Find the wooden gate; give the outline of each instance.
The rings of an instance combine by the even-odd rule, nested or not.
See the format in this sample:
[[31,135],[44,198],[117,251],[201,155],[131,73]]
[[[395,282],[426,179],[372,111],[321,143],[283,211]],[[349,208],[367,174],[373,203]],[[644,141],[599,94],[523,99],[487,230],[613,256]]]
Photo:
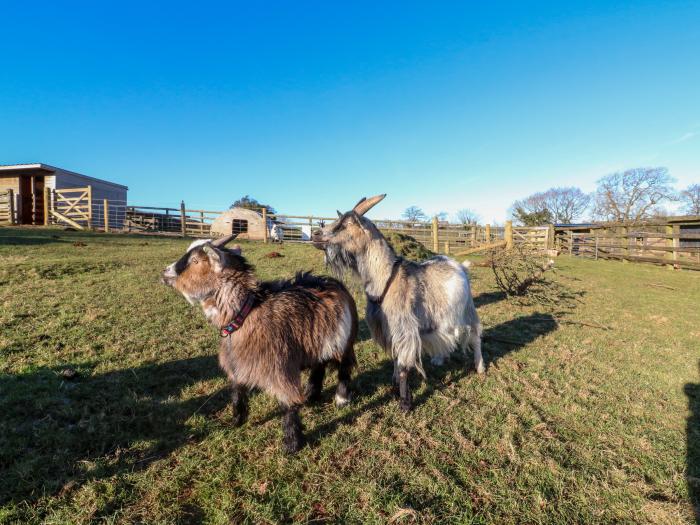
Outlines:
[[6,190],[0,191],[0,223],[5,223],[14,224],[15,219],[14,202],[14,198],[13,189]]
[[515,244],[519,244],[538,251],[543,251],[550,247],[550,226],[534,226],[532,227],[513,227],[513,240]]
[[68,188],[52,190],[49,201],[50,203],[48,210],[51,222],[67,224],[78,229],[90,228],[92,221],[92,191],[91,186],[80,188]]

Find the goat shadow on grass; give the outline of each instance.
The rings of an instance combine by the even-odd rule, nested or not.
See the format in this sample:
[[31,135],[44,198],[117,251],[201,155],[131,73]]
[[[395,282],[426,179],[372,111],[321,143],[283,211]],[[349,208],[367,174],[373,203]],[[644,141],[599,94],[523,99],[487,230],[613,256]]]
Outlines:
[[473,298],[475,305],[478,308],[505,300],[507,298],[507,294],[504,292],[497,291],[499,292],[484,292],[478,295]]
[[[150,464],[189,442],[201,440],[206,431],[186,425],[187,420],[195,413],[210,416],[228,405],[228,388],[223,388],[214,393],[193,397],[183,401],[178,400],[182,391],[203,381],[223,377],[215,356],[203,356],[154,364],[99,374],[91,374],[91,366],[75,366],[78,375],[69,381],[61,373],[62,367],[37,369],[25,374],[0,374],[0,472],[0,505],[25,503],[30,505],[46,495],[64,495],[88,481],[146,469]],[[99,511],[103,515],[115,509],[104,508]]]
[[[688,399],[688,406],[690,414],[687,420],[686,433],[686,447],[687,455],[686,478],[687,485],[690,502],[695,518],[697,524],[700,525],[700,382],[698,383],[687,383],[684,388],[685,393]],[[700,362],[698,362],[698,371],[700,374]]]
[[[349,411],[317,427],[308,429],[306,435],[309,442],[312,446],[335,432],[340,426],[353,424],[358,417],[389,402],[398,403],[392,389],[393,362],[385,359],[380,366],[365,370],[354,376],[352,381],[353,401]],[[489,328],[483,332],[482,348],[488,368],[505,356],[520,349],[541,337],[557,329],[557,323],[552,315],[547,313],[534,313],[513,319]],[[419,382],[422,380],[414,370],[411,375],[411,388],[414,394],[413,405],[417,407],[424,403],[429,397],[472,374],[476,377],[473,362],[473,354],[470,349],[466,356],[456,352],[441,366],[432,366],[427,358],[423,361],[427,379],[425,388],[418,392]],[[332,396],[332,392],[324,390],[323,403]],[[381,396],[374,396],[380,389],[385,391]]]
[[59,243],[74,243],[76,239],[62,238],[52,235],[45,234],[41,236],[22,237],[20,236],[11,236],[0,235],[0,244],[11,246],[34,246]]

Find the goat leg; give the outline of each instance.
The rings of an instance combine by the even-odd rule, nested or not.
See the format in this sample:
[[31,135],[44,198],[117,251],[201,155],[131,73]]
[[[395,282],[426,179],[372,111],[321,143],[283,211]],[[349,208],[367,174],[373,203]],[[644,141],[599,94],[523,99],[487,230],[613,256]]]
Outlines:
[[283,441],[286,453],[293,454],[299,451],[304,446],[304,439],[298,405],[281,407],[284,412],[283,419]]
[[399,374],[398,370],[399,370],[398,362],[394,359],[394,367],[392,377],[392,389],[391,389],[393,396],[398,400],[400,396],[399,379]]
[[326,363],[321,363],[314,366],[311,370],[306,388],[306,402],[315,402],[319,400],[321,396],[326,368]]
[[350,384],[352,370],[355,364],[355,357],[351,348],[350,351],[345,354],[338,367],[338,384],[335,396],[335,402],[338,407],[344,406],[350,402],[351,396],[349,382]]
[[399,406],[402,411],[407,412],[412,409],[412,396],[408,382],[410,370],[406,367],[400,365],[398,370],[399,382]]
[[232,388],[231,400],[232,402],[233,425],[237,427],[243,425],[246,421],[249,413],[248,406],[248,389],[243,385],[233,383]]

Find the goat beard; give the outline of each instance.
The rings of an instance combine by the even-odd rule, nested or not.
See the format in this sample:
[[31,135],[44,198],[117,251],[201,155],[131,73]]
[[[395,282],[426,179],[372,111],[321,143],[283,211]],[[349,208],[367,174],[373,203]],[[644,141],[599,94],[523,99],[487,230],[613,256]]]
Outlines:
[[354,255],[341,247],[337,245],[332,245],[328,244],[325,249],[325,261],[327,266],[336,278],[342,279],[349,273],[354,276],[358,275],[357,261]]
[[363,288],[360,279],[356,257],[351,253],[339,246],[335,245],[327,245],[325,249],[325,262],[332,275],[344,283],[357,301],[363,293]]

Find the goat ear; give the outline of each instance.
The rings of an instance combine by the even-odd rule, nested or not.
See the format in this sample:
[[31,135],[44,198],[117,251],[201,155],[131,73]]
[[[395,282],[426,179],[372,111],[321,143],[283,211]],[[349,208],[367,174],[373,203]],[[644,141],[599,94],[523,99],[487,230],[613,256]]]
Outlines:
[[361,216],[362,216],[366,213],[373,207],[386,197],[386,194],[380,194],[373,197],[368,198],[364,198],[359,201],[353,209],[354,212]]
[[221,255],[216,248],[209,245],[204,245],[203,250],[207,255],[212,266],[216,272],[220,272],[222,268],[222,264]]
[[339,210],[336,210],[339,218],[343,216],[343,212],[342,214]]

